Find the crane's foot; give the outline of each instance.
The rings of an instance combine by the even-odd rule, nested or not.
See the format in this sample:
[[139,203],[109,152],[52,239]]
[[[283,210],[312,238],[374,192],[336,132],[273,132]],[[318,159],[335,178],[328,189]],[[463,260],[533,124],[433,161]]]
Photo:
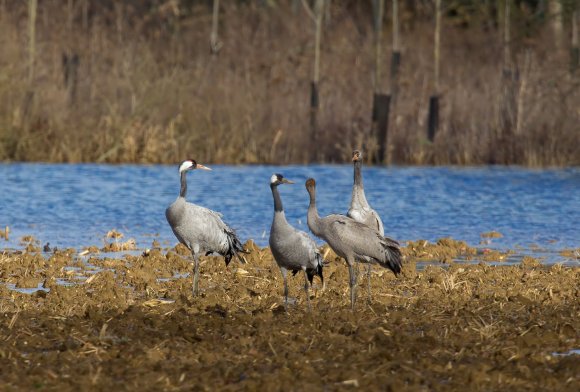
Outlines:
[[372,302],[371,282],[371,271],[372,267],[369,263],[367,271],[367,280],[368,298],[368,304],[370,305]]
[[306,285],[305,288],[305,294],[307,302],[308,310],[310,312],[312,311],[311,300],[310,298],[308,285]]
[[357,278],[356,273],[354,270],[352,263],[349,263],[349,278],[351,302],[351,308],[354,312],[355,307],[356,293],[356,282]]
[[195,261],[193,279],[193,296],[195,297],[199,295],[199,261],[196,259]]
[[351,308],[354,312],[355,309],[356,295],[355,287],[353,285],[350,290],[351,298]]

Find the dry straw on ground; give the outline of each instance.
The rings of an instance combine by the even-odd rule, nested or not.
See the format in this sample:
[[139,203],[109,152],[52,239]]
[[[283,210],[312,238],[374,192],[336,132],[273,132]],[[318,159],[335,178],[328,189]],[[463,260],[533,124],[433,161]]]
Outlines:
[[[361,286],[356,313],[351,312],[348,297],[348,273],[344,263],[331,257],[325,271],[327,286],[325,290],[315,281],[312,313],[308,313],[300,276],[290,279],[290,294],[299,297],[287,314],[283,309],[282,279],[269,250],[253,247],[243,273],[234,263],[227,270],[221,257],[202,257],[201,297],[191,297],[190,263],[177,253],[180,249],[163,252],[154,248],[143,256],[87,259],[88,265],[71,253],[58,251],[49,257],[33,253],[0,253],[0,279],[23,286],[43,284],[45,290],[23,295],[0,284],[0,363],[3,387],[15,390],[45,389],[72,390],[119,388],[130,390],[279,390],[281,386],[303,390],[342,390],[359,386],[363,390],[427,389],[432,390],[542,390],[575,391],[580,388],[578,355],[564,355],[580,346],[580,332],[577,321],[580,310],[579,284],[580,268],[548,267],[528,262],[516,266],[492,267],[483,263],[471,266],[452,264],[446,269],[435,266],[417,272],[413,257],[409,256],[402,278],[375,268],[372,278],[373,301],[370,305]],[[461,243],[447,241],[451,249]]]

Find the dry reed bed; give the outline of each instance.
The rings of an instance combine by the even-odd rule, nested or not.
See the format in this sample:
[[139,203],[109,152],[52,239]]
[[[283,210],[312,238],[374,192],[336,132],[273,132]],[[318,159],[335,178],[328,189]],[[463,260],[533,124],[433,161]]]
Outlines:
[[[249,265],[241,267],[235,262],[226,270],[221,258],[203,257],[200,298],[191,297],[191,280],[187,277],[163,280],[190,271],[190,264],[179,255],[185,250],[180,246],[165,253],[153,248],[147,255],[88,259],[92,265],[104,269],[96,273],[70,251],[57,252],[48,258],[32,253],[5,253],[0,256],[0,279],[18,283],[19,277],[30,275],[51,290],[30,295],[18,293],[0,285],[0,362],[4,390],[40,388],[65,390],[94,389],[216,390],[349,389],[378,390],[423,389],[454,390],[460,389],[579,390],[579,357],[555,355],[580,348],[580,333],[577,322],[580,315],[580,268],[545,267],[532,263],[506,267],[450,265],[446,270],[436,266],[417,272],[410,249],[402,278],[395,278],[390,272],[373,269],[373,302],[367,305],[366,292],[361,285],[356,313],[349,310],[346,265],[327,253],[326,290],[315,281],[312,313],[307,312],[301,276],[291,279],[290,295],[297,296],[297,303],[286,314],[281,306],[282,280],[268,248],[261,249],[250,243]],[[56,284],[57,280],[77,283],[71,287]],[[461,250],[461,243],[449,242],[449,247]]]
[[[40,2],[38,8],[36,63],[33,85],[28,86],[26,62],[27,38],[23,33],[27,19],[25,2],[9,4],[2,9],[0,33],[3,54],[0,64],[0,160],[71,162],[176,162],[190,155],[204,161],[231,163],[273,162],[278,163],[305,162],[309,160],[308,94],[313,50],[311,23],[300,7],[296,13],[283,3],[273,7],[233,3],[222,6],[219,40],[224,44],[217,57],[210,55],[208,45],[211,22],[211,9],[201,5],[170,7],[137,8],[91,3],[86,20],[78,1],[69,26],[64,2]],[[569,76],[567,59],[554,51],[546,25],[535,25],[532,33],[522,30],[529,16],[515,10],[513,51],[519,79],[515,87],[517,113],[512,110],[510,127],[502,126],[502,75],[500,32],[492,26],[496,20],[472,21],[469,28],[456,27],[457,19],[445,17],[442,39],[441,108],[441,130],[433,145],[426,141],[427,102],[432,91],[432,33],[430,9],[401,9],[403,53],[399,96],[391,123],[390,156],[391,163],[422,164],[466,164],[503,163],[533,165],[579,165],[580,148],[576,142],[580,112],[580,79]],[[325,161],[344,161],[354,147],[364,146],[371,151],[376,147],[369,135],[373,54],[370,8],[360,3],[346,5],[333,2],[330,22],[325,25],[322,49],[320,127],[322,134],[318,148]],[[63,80],[63,53],[79,55],[78,80],[74,103]],[[384,69],[388,69],[390,50],[384,50]]]

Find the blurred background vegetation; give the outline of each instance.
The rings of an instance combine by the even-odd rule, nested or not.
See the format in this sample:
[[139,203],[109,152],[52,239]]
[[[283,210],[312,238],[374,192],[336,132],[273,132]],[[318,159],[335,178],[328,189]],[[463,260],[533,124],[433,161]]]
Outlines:
[[[153,0],[131,1],[99,0],[0,0],[0,160],[9,161],[175,163],[189,156],[203,162],[234,163],[266,163],[345,162],[354,148],[364,148],[375,162],[402,164],[519,164],[531,166],[580,165],[580,70],[578,66],[578,0],[238,0]],[[383,104],[383,121],[373,114],[373,95],[387,97]]]

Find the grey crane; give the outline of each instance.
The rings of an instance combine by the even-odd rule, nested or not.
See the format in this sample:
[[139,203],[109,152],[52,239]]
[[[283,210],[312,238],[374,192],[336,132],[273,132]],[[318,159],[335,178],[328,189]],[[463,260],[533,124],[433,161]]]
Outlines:
[[[375,229],[384,237],[384,228],[383,223],[379,215],[375,210],[371,208],[366,198],[364,188],[362,177],[362,153],[358,150],[354,150],[352,154],[352,160],[354,168],[354,179],[350,207],[347,213],[347,216],[357,221],[365,224]],[[367,282],[369,301],[371,297],[371,276],[372,264],[368,263],[367,266]]]
[[219,213],[186,201],[187,185],[186,176],[188,171],[197,169],[208,170],[212,169],[197,163],[194,159],[189,159],[182,162],[179,167],[179,171],[181,183],[180,193],[176,200],[166,209],[166,218],[178,240],[191,251],[194,261],[193,296],[197,295],[198,291],[199,271],[199,255],[208,255],[212,253],[217,253],[223,256],[227,267],[231,260],[235,255],[242,263],[246,263],[239,253],[246,253],[234,230],[224,223]]
[[366,198],[364,188],[362,176],[362,153],[356,149],[352,155],[352,160],[354,168],[354,179],[350,207],[346,215],[357,221],[365,224],[375,229],[384,237],[384,228],[383,223],[379,215],[375,210],[371,208]]
[[354,310],[356,295],[355,289],[356,281],[356,273],[353,267],[356,261],[367,263],[377,263],[383,267],[389,269],[397,276],[401,271],[401,253],[398,242],[383,236],[376,230],[347,216],[334,214],[321,218],[316,207],[316,181],[310,177],[306,182],[306,188],[310,197],[307,219],[309,228],[314,234],[327,242],[337,255],[345,259],[349,269],[351,304],[352,309]]
[[315,242],[309,237],[307,233],[300,231],[293,227],[287,222],[278,188],[282,184],[293,184],[293,182],[286,179],[280,174],[273,174],[270,180],[270,185],[274,201],[274,214],[270,232],[269,243],[272,253],[281,271],[284,282],[284,288],[285,304],[286,310],[288,305],[288,295],[287,272],[292,271],[294,276],[300,271],[304,271],[305,281],[304,289],[308,304],[308,308],[311,309],[309,294],[309,283],[312,284],[314,276],[318,274],[323,284],[323,258],[316,246]]

